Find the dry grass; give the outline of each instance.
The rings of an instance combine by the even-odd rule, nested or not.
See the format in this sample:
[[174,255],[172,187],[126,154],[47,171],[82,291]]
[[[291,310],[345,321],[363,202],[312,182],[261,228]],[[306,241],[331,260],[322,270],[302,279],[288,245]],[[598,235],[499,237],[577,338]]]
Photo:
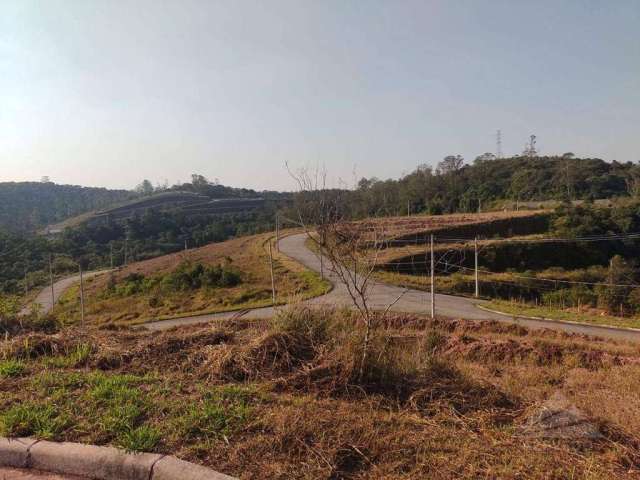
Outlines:
[[[21,364],[19,369],[6,367],[13,375],[0,378],[0,429],[5,433],[35,434],[63,440],[122,445],[171,453],[243,478],[356,479],[481,478],[637,478],[639,467],[640,348],[636,345],[612,342],[551,331],[529,331],[517,325],[440,319],[434,322],[419,316],[394,315],[386,319],[361,381],[357,374],[360,331],[348,313],[295,310],[273,321],[223,321],[207,326],[192,326],[159,333],[125,328],[106,329],[69,327],[52,335],[24,332],[1,344],[0,358]],[[605,438],[594,442],[544,441],[523,436],[522,425],[543,401],[560,391],[598,425]]]
[[[86,281],[86,321],[95,324],[135,324],[154,319],[163,319],[195,314],[210,313],[268,306],[272,304],[270,271],[267,244],[272,234],[260,234],[231,240],[135,263],[115,272],[112,281],[121,282],[129,275],[136,273],[147,276],[162,275],[173,271],[185,261],[210,265],[227,264],[241,273],[242,283],[233,287],[209,289],[204,288],[192,291],[156,294],[152,293],[141,293],[127,296],[107,295],[107,286],[111,276],[107,274]],[[278,303],[285,303],[294,298],[309,298],[327,292],[330,284],[287,257],[279,254],[274,250],[275,259],[274,267]],[[68,322],[78,321],[79,314],[78,287],[67,291],[56,310],[59,317]]]
[[365,232],[370,230],[372,241],[374,232],[378,241],[390,240],[395,238],[410,237],[421,234],[433,233],[455,227],[488,224],[496,221],[534,217],[548,212],[548,210],[532,210],[512,211],[502,211],[478,213],[462,213],[442,215],[417,215],[397,217],[390,217],[370,218],[365,220],[353,222],[345,226]]

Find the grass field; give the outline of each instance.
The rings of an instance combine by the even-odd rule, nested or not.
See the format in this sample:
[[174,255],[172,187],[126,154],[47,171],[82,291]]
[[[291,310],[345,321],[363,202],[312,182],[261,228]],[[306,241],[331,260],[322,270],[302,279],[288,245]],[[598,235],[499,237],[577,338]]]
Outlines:
[[[110,275],[105,274],[85,282],[85,309],[87,322],[98,324],[113,323],[117,324],[140,323],[152,319],[167,319],[192,314],[210,313],[268,306],[272,304],[271,283],[268,244],[271,234],[263,234],[235,239],[132,264]],[[241,283],[234,286],[215,288],[204,287],[186,291],[156,290],[125,295],[109,294],[109,284],[121,285],[131,274],[142,275],[146,278],[162,277],[174,271],[185,262],[208,265],[225,265],[241,274]],[[274,248],[274,271],[277,304],[320,295],[329,291],[330,284],[287,257],[277,253]],[[67,322],[79,321],[78,286],[67,291],[56,308],[56,316]]]
[[602,311],[592,308],[569,308],[565,309],[543,306],[538,306],[516,301],[493,300],[484,304],[487,308],[508,314],[537,317],[591,324],[640,329],[640,319],[636,317],[624,317],[608,315]]
[[[295,308],[272,322],[243,320],[182,328],[160,333],[123,328],[67,327],[53,335],[24,330],[5,340],[0,347],[0,435],[25,436],[119,446],[130,450],[169,453],[245,479],[325,479],[584,478],[637,478],[640,468],[640,351],[637,345],[596,341],[552,331],[530,332],[520,326],[404,316],[388,317],[375,340],[362,377],[357,374],[361,330],[354,327],[353,319],[340,312],[314,313]],[[559,395],[580,410],[602,435],[597,439],[552,439],[531,430],[530,421],[548,398]]]

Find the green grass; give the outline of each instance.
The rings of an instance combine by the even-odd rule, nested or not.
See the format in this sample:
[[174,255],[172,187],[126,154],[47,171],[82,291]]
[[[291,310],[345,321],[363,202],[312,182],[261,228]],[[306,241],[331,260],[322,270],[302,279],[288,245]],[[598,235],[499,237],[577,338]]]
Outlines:
[[23,374],[26,369],[26,365],[22,361],[11,359],[8,360],[0,361],[0,378],[5,377],[17,377]]
[[33,436],[44,439],[53,439],[62,432],[69,422],[65,414],[60,412],[56,406],[50,404],[46,405],[30,402],[25,402],[11,407],[0,415],[0,435],[8,437],[27,436]]
[[142,425],[136,428],[128,430],[122,432],[118,439],[118,445],[128,451],[139,452],[148,452],[154,450],[162,438],[162,434],[156,428],[146,425]]
[[67,354],[48,358],[45,361],[47,365],[58,368],[74,368],[85,365],[92,351],[91,345],[87,344],[80,344],[76,346]]
[[640,319],[636,317],[619,317],[607,315],[599,315],[587,313],[580,313],[573,311],[550,307],[533,305],[524,303],[500,300],[494,300],[482,304],[484,307],[508,314],[536,317],[589,324],[631,328],[640,328]]
[[179,420],[179,428],[182,435],[191,439],[218,438],[226,438],[245,424],[251,414],[250,402],[254,399],[255,394],[252,390],[237,386],[228,386],[205,392],[204,398],[198,403],[193,403],[187,406],[183,415]]

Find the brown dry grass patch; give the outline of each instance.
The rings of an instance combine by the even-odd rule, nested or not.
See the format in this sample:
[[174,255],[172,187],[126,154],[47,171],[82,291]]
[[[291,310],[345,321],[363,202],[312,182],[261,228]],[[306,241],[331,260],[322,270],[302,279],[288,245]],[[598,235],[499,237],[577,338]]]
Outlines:
[[[270,267],[267,242],[273,235],[268,233],[234,239],[131,264],[114,272],[85,281],[86,320],[93,324],[135,324],[155,319],[171,318],[193,314],[210,313],[268,306],[272,304]],[[147,277],[166,274],[173,271],[184,262],[209,265],[228,265],[241,273],[242,281],[238,286],[158,294],[150,293],[140,293],[126,296],[106,295],[108,282],[119,283],[132,274],[141,274]],[[329,284],[320,280],[319,276],[274,250],[274,271],[276,279],[277,299],[279,303],[286,302],[294,298],[306,298],[319,295],[327,291]],[[76,286],[67,292],[56,309],[57,315],[69,323],[79,321],[79,307],[78,290]]]
[[[364,379],[358,379],[359,331],[347,314],[296,309],[289,316],[274,321],[229,321],[157,332],[129,329],[67,328],[47,337],[25,331],[2,344],[5,357],[17,356],[26,362],[27,373],[17,378],[0,378],[0,423],[6,410],[21,402],[53,402],[72,416],[67,426],[55,435],[58,440],[111,443],[113,438],[94,417],[99,416],[84,403],[95,375],[132,379],[149,406],[141,420],[159,431],[162,439],[153,450],[177,455],[243,478],[356,479],[473,478],[636,478],[640,468],[639,446],[640,349],[635,345],[549,331],[530,331],[516,325],[398,315],[389,316],[374,344]],[[560,391],[600,427],[604,440],[579,444],[526,438],[521,428],[540,403]],[[48,358],[73,352],[80,345],[89,345],[90,354],[82,364],[52,367]],[[211,430],[193,421],[235,412],[234,421],[222,430]],[[26,355],[17,347],[28,338],[40,341],[37,355]]]

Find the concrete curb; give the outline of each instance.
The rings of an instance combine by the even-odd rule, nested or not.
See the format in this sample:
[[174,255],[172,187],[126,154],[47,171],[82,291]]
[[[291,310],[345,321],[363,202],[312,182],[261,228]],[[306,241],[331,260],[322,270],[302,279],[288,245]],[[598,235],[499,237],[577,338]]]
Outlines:
[[176,457],[149,453],[130,454],[115,448],[65,442],[58,443],[26,438],[11,439],[0,437],[0,466],[19,468],[33,468],[42,471],[78,476],[98,480],[234,480],[234,478],[204,467],[180,460]]
[[[545,317],[530,316],[508,313],[488,308],[476,303],[476,307],[482,310],[493,313],[505,316],[505,317],[518,318],[542,321],[550,323],[567,324],[604,329],[609,330],[621,331],[640,332],[640,329],[631,327],[626,327],[603,324],[590,323],[567,320],[554,319]],[[597,336],[597,333],[593,334]]]

